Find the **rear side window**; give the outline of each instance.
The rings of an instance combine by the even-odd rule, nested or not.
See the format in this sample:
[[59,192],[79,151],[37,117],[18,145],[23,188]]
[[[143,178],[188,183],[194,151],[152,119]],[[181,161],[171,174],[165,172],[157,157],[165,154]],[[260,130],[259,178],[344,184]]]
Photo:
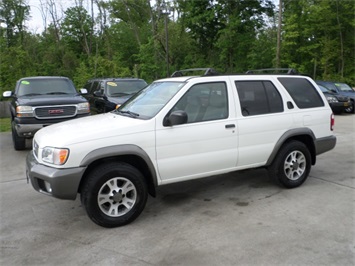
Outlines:
[[243,116],[248,116],[265,114],[283,112],[283,104],[282,99],[278,91],[273,84],[269,81],[235,81],[240,101],[241,110]]
[[300,109],[320,107],[324,106],[324,103],[318,92],[314,86],[306,79],[299,78],[285,77],[280,77],[278,79],[286,89]]

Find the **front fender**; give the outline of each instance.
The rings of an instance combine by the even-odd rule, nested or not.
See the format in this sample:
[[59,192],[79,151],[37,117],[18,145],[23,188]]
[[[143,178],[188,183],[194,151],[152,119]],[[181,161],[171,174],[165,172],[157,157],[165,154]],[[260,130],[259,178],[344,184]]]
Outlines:
[[86,155],[80,163],[80,167],[87,167],[94,162],[101,159],[116,157],[123,156],[136,156],[142,159],[145,163],[150,173],[151,177],[151,181],[155,188],[158,184],[157,178],[157,173],[153,163],[148,155],[143,149],[136,145],[130,144],[126,144],[122,145],[115,145],[107,147],[100,148],[92,151]]

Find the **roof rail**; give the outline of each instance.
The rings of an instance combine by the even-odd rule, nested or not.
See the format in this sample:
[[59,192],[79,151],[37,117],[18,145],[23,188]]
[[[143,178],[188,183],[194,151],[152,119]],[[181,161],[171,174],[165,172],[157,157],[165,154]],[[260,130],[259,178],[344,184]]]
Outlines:
[[264,69],[247,70],[246,74],[282,74],[295,75],[299,74],[295,69],[291,68],[268,68]]
[[175,71],[171,76],[172,77],[179,77],[184,76],[184,73],[189,72],[204,71],[204,74],[201,76],[209,76],[218,75],[219,73],[215,70],[212,68],[193,68],[191,69],[187,69]]

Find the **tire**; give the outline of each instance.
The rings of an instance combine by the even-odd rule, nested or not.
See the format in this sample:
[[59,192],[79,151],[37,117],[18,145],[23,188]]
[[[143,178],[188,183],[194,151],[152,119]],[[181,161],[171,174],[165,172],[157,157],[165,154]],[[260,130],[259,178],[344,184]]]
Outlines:
[[280,185],[287,188],[294,188],[299,186],[304,183],[308,176],[311,168],[311,155],[309,150],[304,143],[297,141],[291,141],[284,144],[268,170],[270,177]]
[[111,162],[99,166],[92,170],[83,186],[81,197],[82,202],[90,219],[97,224],[104,227],[111,228],[125,225],[135,220],[141,213],[146,205],[148,194],[147,185],[142,174],[134,167],[126,163],[118,162],[120,163]]
[[18,136],[18,135],[15,128],[15,123],[16,122],[12,121],[12,135],[13,145],[15,150],[25,150],[26,146],[26,139],[23,137]]
[[344,109],[345,113],[354,113],[355,109],[354,111],[355,107],[354,109],[354,102],[355,101],[351,100],[350,104],[346,109],[345,107],[345,111]]

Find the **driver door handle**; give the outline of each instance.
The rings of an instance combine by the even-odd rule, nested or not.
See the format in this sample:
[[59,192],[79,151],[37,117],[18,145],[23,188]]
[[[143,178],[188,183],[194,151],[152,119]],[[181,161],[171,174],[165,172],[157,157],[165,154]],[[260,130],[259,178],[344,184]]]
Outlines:
[[235,124],[229,124],[225,125],[226,130],[227,129],[230,128],[235,128]]

